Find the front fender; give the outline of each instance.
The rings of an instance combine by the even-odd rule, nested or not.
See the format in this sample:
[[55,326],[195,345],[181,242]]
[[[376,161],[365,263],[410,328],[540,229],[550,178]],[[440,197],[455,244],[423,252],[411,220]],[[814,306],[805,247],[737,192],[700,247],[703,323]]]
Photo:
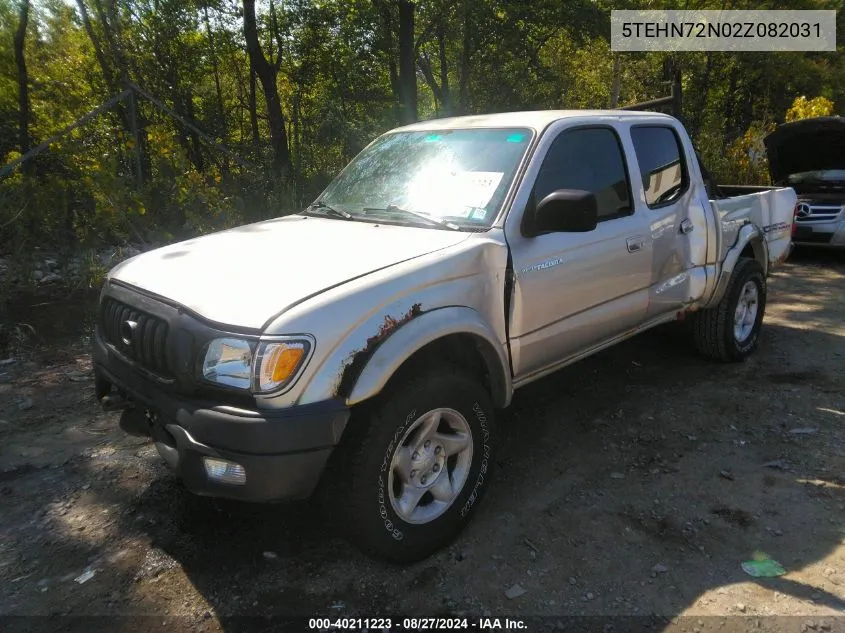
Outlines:
[[[352,389],[346,399],[348,405],[354,405],[377,395],[404,362],[427,345],[445,336],[457,334],[472,336],[483,358],[489,372],[491,387],[491,395],[496,406],[505,407],[509,405],[513,391],[510,367],[504,344],[498,341],[493,331],[485,322],[477,311],[466,307],[445,307],[421,314],[396,329],[371,352],[363,368],[354,380]],[[350,363],[343,371],[351,371]]]

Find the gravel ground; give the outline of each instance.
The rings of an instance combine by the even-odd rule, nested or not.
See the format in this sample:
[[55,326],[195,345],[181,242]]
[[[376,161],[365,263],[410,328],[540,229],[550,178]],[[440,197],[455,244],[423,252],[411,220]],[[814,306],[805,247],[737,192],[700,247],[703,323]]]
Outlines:
[[[468,529],[452,546],[426,561],[404,568],[370,561],[327,530],[308,504],[254,506],[191,496],[167,470],[150,443],[121,433],[116,416],[103,414],[94,403],[90,358],[84,343],[43,346],[28,359],[0,366],[0,630],[180,630],[231,631],[308,630],[307,622],[283,627],[243,616],[368,617],[466,615],[473,629],[481,617],[516,619],[539,615],[525,626],[613,630],[635,623],[639,630],[819,630],[845,630],[845,256],[798,252],[771,280],[766,324],[759,352],[743,364],[723,366],[698,359],[673,327],[647,333],[519,391],[510,410],[501,414],[502,436],[495,483]],[[761,551],[784,565],[787,574],[773,579],[751,579],[739,565]],[[624,617],[613,620],[575,620],[572,616]]]

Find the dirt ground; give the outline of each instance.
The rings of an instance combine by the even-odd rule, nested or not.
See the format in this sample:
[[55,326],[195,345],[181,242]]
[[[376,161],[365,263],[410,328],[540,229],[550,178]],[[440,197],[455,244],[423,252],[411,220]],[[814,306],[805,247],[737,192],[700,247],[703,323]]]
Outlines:
[[[253,506],[192,496],[172,477],[150,443],[122,434],[115,416],[102,413],[95,404],[86,342],[44,348],[31,358],[0,366],[0,630],[181,630],[230,631],[308,630],[307,626],[260,624],[240,616],[374,617],[383,615],[536,618],[535,626],[565,627],[577,616],[629,616],[598,627],[605,632],[633,622],[642,629],[703,631],[711,622],[763,630],[845,630],[845,256],[798,252],[771,280],[766,324],[759,352],[743,364],[720,366],[697,358],[672,329],[653,331],[520,390],[511,409],[501,414],[503,429],[495,482],[467,531],[450,547],[427,561],[404,568],[371,561],[327,531],[308,505]],[[739,566],[760,551],[779,561],[789,573],[774,579],[751,579]],[[505,594],[517,584],[525,591],[516,598]],[[83,621],[67,616],[103,616]]]

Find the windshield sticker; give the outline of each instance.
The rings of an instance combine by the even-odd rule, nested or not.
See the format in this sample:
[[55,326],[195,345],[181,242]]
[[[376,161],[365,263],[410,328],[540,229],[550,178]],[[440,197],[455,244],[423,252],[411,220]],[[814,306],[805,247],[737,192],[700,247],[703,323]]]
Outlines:
[[454,187],[459,193],[461,204],[473,208],[486,208],[494,194],[503,176],[503,172],[458,172],[454,174],[455,180]]
[[508,142],[515,143],[519,143],[523,141],[526,135],[522,134],[511,134],[511,135],[507,137],[506,141]]
[[[436,216],[452,216],[475,219],[486,217],[486,208],[496,191],[504,175],[504,172],[456,171],[439,166],[435,168],[425,170],[417,176],[409,188],[407,207]],[[476,210],[481,210],[482,215],[478,215]]]

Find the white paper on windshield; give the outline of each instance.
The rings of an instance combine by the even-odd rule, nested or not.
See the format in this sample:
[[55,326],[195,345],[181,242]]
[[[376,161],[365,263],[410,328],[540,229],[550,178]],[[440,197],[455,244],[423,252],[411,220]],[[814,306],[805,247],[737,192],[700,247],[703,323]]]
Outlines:
[[456,181],[454,186],[461,204],[471,208],[485,208],[490,201],[503,177],[503,172],[457,172],[454,176]]
[[483,219],[486,215],[486,209],[503,177],[503,172],[453,171],[439,169],[425,172],[416,178],[409,191],[410,204],[421,211],[439,216],[454,216],[466,218]]

